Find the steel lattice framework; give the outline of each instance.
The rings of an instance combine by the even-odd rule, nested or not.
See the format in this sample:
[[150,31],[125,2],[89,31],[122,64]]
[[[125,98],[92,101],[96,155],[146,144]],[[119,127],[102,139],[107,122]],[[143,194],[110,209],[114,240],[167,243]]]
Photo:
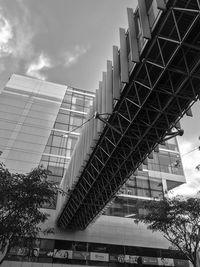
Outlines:
[[199,97],[200,92],[200,1],[192,0],[178,0],[176,1],[168,1],[167,9],[161,16],[152,34],[152,38],[148,42],[140,57],[140,63],[137,64],[130,77],[130,81],[123,90],[121,97],[108,121],[111,126],[106,125],[104,131],[99,140],[82,173],[76,186],[72,192],[58,220],[58,225],[65,228],[85,229],[88,225],[99,213],[112,198],[122,185],[139,166],[151,153],[162,140],[166,134],[181,118]]

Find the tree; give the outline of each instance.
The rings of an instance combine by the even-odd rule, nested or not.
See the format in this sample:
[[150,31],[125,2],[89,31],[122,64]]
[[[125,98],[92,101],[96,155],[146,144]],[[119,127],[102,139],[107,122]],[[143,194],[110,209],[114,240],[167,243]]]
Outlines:
[[142,222],[149,225],[147,227],[153,231],[158,231],[163,233],[165,238],[187,258],[195,267],[199,264],[198,249],[200,238],[199,230],[200,226],[200,198],[184,198],[180,196],[170,198],[165,198],[162,200],[145,201],[138,204],[138,209],[139,211],[137,215],[135,215],[135,223]]
[[58,191],[59,191],[55,183],[51,182],[47,179],[49,173],[47,170],[40,166],[36,168],[27,174],[10,173],[8,169],[0,162],[0,253],[0,265],[3,261],[8,251],[9,247],[18,245],[22,237],[34,238],[37,237],[40,231],[47,232],[45,233],[51,232],[52,229],[48,229],[42,230],[39,224],[44,223],[47,219],[49,215],[39,208],[45,203],[50,204],[54,201]]

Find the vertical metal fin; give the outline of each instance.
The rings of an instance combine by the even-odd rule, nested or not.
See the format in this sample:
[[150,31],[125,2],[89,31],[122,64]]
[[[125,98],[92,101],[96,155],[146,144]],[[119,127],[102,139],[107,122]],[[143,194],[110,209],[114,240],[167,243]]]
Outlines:
[[107,112],[106,109],[106,72],[103,72],[102,83],[102,113],[106,113]]
[[120,83],[120,68],[118,48],[117,46],[113,46],[113,98],[118,100],[119,98],[120,100],[121,81]]
[[127,8],[128,20],[129,32],[128,30],[129,35],[130,51],[131,57],[131,61],[138,63],[139,61],[139,50],[137,38],[136,31],[135,20],[134,16],[133,9],[129,8]]
[[108,60],[107,63],[107,68],[106,85],[106,112],[110,114],[112,113],[113,109],[113,75],[112,66],[112,62]]
[[121,78],[121,82],[123,83],[127,83],[129,82],[128,65],[127,47],[126,38],[125,29],[121,28],[120,29],[120,60],[120,64]]
[[151,34],[149,22],[148,15],[147,13],[145,0],[138,0],[139,11],[139,15],[142,28],[142,34],[145,39],[149,39],[151,38]]

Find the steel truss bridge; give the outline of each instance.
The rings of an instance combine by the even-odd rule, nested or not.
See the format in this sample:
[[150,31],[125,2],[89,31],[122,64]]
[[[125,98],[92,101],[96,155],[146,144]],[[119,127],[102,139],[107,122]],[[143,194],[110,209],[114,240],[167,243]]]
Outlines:
[[172,1],[168,0],[167,4],[151,34],[151,37],[140,55],[140,62],[136,64],[129,78],[129,82],[125,86],[122,92],[119,100],[115,106],[113,112],[109,118],[105,127],[87,163],[84,168],[78,181],[58,219],[58,225],[63,228],[85,229],[104,208],[110,201],[124,183],[151,154],[153,150],[156,150],[158,144],[165,138],[167,133],[174,127],[185,113],[190,115],[190,108],[195,101],[197,101],[200,95],[200,2],[195,0],[182,0]]

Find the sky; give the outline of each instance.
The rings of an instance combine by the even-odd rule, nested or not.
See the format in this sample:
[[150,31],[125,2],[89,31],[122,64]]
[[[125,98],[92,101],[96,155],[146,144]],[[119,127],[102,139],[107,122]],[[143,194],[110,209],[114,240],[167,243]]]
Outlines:
[[[98,84],[102,77],[102,71],[106,71],[106,60],[112,60],[112,45],[119,45],[119,27],[127,29],[127,7],[135,9],[137,2],[136,0],[0,0],[0,90],[4,87],[10,76],[14,73],[62,84],[93,91],[98,88]],[[193,194],[200,189],[200,171],[197,171],[195,167],[200,163],[200,152],[198,148],[200,145],[200,104],[198,103],[193,106],[193,118],[188,117],[184,117],[181,122],[182,127],[184,130],[184,135],[178,139],[187,182],[187,184],[179,187],[176,193],[183,194]]]
[[0,69],[1,87],[4,85],[8,78],[13,72],[33,77],[89,90],[97,89],[99,80],[101,79],[102,73],[106,68],[106,59],[112,59],[112,45],[119,44],[119,27],[123,27],[127,28],[127,15],[126,7],[136,7],[136,0],[30,0],[0,0]]

